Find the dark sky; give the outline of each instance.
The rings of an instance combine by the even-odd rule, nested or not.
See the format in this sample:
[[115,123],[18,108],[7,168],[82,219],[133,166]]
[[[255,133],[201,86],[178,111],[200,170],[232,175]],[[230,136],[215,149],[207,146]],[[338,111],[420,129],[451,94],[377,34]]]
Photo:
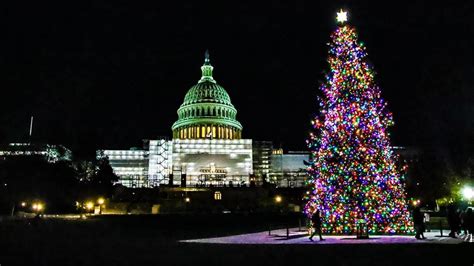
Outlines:
[[244,137],[260,140],[271,140],[287,149],[303,149],[311,117],[317,110],[318,84],[329,67],[326,63],[329,35],[335,28],[335,13],[342,6],[349,10],[351,23],[356,26],[377,73],[376,78],[394,116],[396,125],[391,129],[394,145],[462,145],[474,143],[474,5],[469,1],[443,1],[443,5],[430,1],[346,1],[296,1],[262,1],[221,1],[207,4],[203,1],[111,1],[107,3],[98,1],[88,4],[84,1],[41,2],[33,6],[22,3],[4,5],[0,20],[4,26],[0,48],[2,103],[0,135],[2,142],[22,141],[26,138],[30,116],[35,115],[34,138],[37,142],[62,143],[80,153],[92,153],[97,148],[127,148],[141,145],[141,140],[171,135],[171,125],[177,118],[176,112],[188,89],[198,81],[205,49],[209,49],[215,78],[228,92],[238,111],[237,119],[244,125]]

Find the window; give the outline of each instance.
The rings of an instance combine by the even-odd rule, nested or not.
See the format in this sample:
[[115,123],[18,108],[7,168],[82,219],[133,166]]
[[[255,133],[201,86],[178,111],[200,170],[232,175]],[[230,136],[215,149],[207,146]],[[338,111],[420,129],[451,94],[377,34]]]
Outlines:
[[222,200],[222,193],[219,191],[215,191],[214,195],[214,199],[217,200]]

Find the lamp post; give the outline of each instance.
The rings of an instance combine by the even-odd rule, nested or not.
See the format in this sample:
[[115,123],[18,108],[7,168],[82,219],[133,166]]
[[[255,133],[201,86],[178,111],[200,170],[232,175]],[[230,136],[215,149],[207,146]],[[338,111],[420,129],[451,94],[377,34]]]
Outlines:
[[282,211],[281,203],[283,199],[282,198],[280,195],[276,195],[274,199],[278,212],[281,213]]
[[186,194],[184,201],[185,201],[185,213],[187,213],[188,205],[189,204],[191,200],[190,197],[189,198]]
[[102,214],[102,207],[105,202],[105,199],[101,197],[97,200],[97,202],[99,206],[99,214]]
[[91,201],[88,201],[88,203],[87,201],[85,205],[86,209],[90,212],[94,207],[94,203]]

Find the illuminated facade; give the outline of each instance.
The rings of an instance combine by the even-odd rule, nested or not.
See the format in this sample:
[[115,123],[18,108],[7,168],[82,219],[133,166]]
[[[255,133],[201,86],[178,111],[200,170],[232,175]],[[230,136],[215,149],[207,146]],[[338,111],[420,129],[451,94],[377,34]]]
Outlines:
[[53,163],[59,161],[71,161],[72,157],[72,152],[64,146],[60,145],[41,144],[21,143],[9,143],[8,145],[4,145],[0,146],[0,159],[5,159],[9,157],[20,156],[40,156],[46,159],[48,162]]
[[176,185],[185,182],[186,186],[243,186],[249,184],[249,178],[252,173],[252,140],[248,139],[231,140],[227,139],[175,139],[173,142],[173,177],[185,178],[185,180],[181,179],[176,179],[172,182]]
[[130,150],[104,150],[102,154],[109,159],[110,164],[113,169],[115,174],[121,178],[119,182],[123,185],[127,187],[150,187],[149,180],[149,151],[143,150],[132,149]]
[[271,169],[273,145],[272,141],[256,141],[254,140],[252,144],[253,146],[253,165],[254,175],[258,178],[263,181],[263,179],[268,180],[269,174]]
[[274,184],[278,187],[301,187],[305,186],[308,176],[306,172],[306,166],[304,162],[309,160],[309,152],[303,151],[288,151],[288,153],[284,153],[282,149],[277,149],[272,152],[271,158],[271,166],[268,181]]

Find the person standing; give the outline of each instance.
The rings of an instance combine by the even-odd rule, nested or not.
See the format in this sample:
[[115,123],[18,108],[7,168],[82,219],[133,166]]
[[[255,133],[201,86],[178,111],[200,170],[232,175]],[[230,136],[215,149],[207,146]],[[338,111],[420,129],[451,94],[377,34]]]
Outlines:
[[474,219],[473,210],[470,208],[469,208],[465,211],[464,220],[464,227],[467,232],[466,236],[465,236],[464,240],[468,242],[472,242],[472,236],[474,232]]
[[456,210],[454,205],[452,204],[450,204],[447,209],[447,217],[450,230],[449,236],[453,238],[456,238],[456,234],[458,231],[460,227],[460,220],[459,215]]
[[424,219],[423,215],[420,210],[420,207],[416,207],[413,212],[413,218],[416,235],[415,238],[418,239],[425,239],[423,232],[424,232],[425,228],[424,223]]
[[313,213],[311,217],[312,227],[313,227],[313,231],[310,237],[309,238],[310,241],[313,241],[313,238],[316,233],[320,234],[319,235],[320,241],[323,241],[321,230],[321,223],[320,212],[319,210],[315,210],[317,211]]
[[424,217],[424,225],[426,230],[424,231],[431,232],[430,218],[430,214],[427,212],[425,212],[423,213]]

